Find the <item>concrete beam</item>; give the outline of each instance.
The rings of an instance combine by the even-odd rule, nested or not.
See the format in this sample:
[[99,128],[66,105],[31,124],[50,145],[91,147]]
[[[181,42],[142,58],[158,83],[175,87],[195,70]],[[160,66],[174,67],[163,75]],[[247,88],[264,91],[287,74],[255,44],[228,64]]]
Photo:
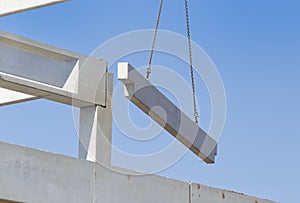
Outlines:
[[0,106],[3,106],[18,103],[38,99],[38,98],[33,96],[22,93],[17,92],[1,88],[0,89]]
[[79,157],[85,159],[92,161],[98,161],[106,165],[110,165],[111,155],[111,144],[112,112],[111,108],[112,86],[112,75],[107,73],[107,63],[101,60],[92,58],[37,42],[4,32],[0,32],[0,105],[6,105],[39,98],[43,98],[62,103],[75,106],[80,107],[81,111],[80,120],[80,138]]
[[25,11],[42,7],[51,5],[68,1],[69,0],[1,0],[0,3],[0,16],[3,16],[21,12]]
[[261,199],[225,190],[209,187],[202,185],[183,182],[152,175],[128,175],[119,173],[105,167],[100,164],[59,155],[0,142],[0,178],[1,182],[0,187],[0,200],[6,200],[14,202],[38,202],[49,203],[58,202],[87,203],[121,203],[147,203],[152,202],[175,203],[251,203],[257,202],[262,203],[276,203],[271,201]]
[[215,163],[215,156],[217,152],[217,142],[200,128],[184,113],[147,80],[128,63],[124,62],[118,64],[118,79],[125,85],[125,96],[139,108],[153,119],[194,153],[207,163]]
[[85,107],[95,105],[105,106],[106,95],[105,76],[107,69],[107,63],[101,60],[85,56],[48,45],[37,42],[14,35],[0,31],[0,88],[5,88],[14,91],[67,104],[81,107]]
[[224,203],[228,202],[229,203],[265,203],[270,202],[270,201],[257,198],[258,197],[249,196],[245,196],[244,194],[236,192],[225,190],[216,190],[215,188],[199,185],[201,184],[190,183],[190,185],[191,203],[195,203],[210,202],[216,203],[220,202]]

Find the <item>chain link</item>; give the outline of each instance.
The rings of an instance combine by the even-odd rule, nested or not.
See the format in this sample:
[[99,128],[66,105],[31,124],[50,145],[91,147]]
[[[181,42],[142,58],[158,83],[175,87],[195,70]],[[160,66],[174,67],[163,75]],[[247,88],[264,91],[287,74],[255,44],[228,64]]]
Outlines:
[[[192,53],[191,42],[190,30],[189,15],[188,3],[187,0],[184,0],[186,17],[186,26],[188,42],[189,59],[190,65],[190,72],[192,87],[192,93],[194,112],[194,116],[195,122],[198,126],[198,121],[199,115],[198,115],[196,99],[195,87],[195,83],[193,67]],[[156,42],[159,25],[163,4],[163,0],[160,0],[160,5],[157,18],[155,30],[152,43],[152,47],[150,53],[148,65],[146,72],[146,79],[150,79],[149,78],[151,72],[151,68],[152,60]]]
[[185,7],[186,19],[186,26],[188,42],[189,59],[190,63],[190,72],[192,87],[193,107],[194,105],[194,116],[195,122],[198,126],[198,121],[199,115],[198,115],[196,99],[195,86],[194,74],[193,67],[192,53],[191,42],[190,30],[189,15],[188,3],[187,0],[184,0]]
[[149,59],[147,71],[146,69],[146,79],[150,79],[149,78],[151,71],[151,65],[154,51],[155,47],[156,40],[159,26],[160,19],[163,5],[163,0],[160,0],[160,5],[157,18],[155,31],[154,34],[152,44],[152,46]]

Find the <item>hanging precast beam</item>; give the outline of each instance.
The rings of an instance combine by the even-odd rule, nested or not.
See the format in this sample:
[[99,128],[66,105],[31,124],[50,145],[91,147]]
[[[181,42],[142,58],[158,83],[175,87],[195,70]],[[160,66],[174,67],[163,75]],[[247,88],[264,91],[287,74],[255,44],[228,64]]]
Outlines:
[[118,79],[124,84],[125,88],[124,87],[125,96],[139,108],[157,122],[161,126],[187,147],[194,153],[207,163],[215,163],[215,156],[217,152],[217,142],[200,128],[184,113],[166,97],[127,62],[118,63]]
[[0,105],[15,103],[38,98],[43,98],[70,105],[81,107],[85,107],[95,105],[106,106],[106,79],[107,63],[102,60],[89,57],[37,42],[4,32],[0,31]]
[[1,0],[0,3],[0,16],[3,16],[21,12],[29,10],[46,6],[50,5],[65,2],[69,0]]

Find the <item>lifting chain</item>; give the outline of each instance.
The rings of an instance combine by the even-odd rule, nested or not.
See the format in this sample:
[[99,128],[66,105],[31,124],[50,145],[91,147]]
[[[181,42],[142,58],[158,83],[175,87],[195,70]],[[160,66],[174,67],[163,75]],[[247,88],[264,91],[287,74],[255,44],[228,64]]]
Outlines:
[[[188,3],[187,0],[184,0],[186,17],[186,27],[188,42],[189,59],[190,65],[190,72],[192,87],[193,106],[194,110],[194,116],[195,122],[198,126],[198,121],[199,115],[198,115],[196,99],[195,86],[194,74],[193,67],[192,53],[191,40],[190,32],[189,15]],[[151,48],[149,60],[148,65],[146,72],[146,79],[150,79],[149,78],[151,71],[151,65],[157,36],[161,15],[163,4],[163,0],[160,0],[160,5],[157,18],[155,30],[152,43],[152,48]]]
[[152,48],[150,54],[148,65],[148,67],[146,73],[146,79],[149,79],[149,76],[151,72],[151,66],[153,55],[153,51],[154,53],[155,46],[157,35],[158,30],[159,26],[160,19],[163,5],[163,0],[160,0],[160,5],[157,18],[156,25],[156,26],[153,39],[152,44]]
[[189,15],[188,5],[187,0],[184,0],[185,5],[186,19],[186,26],[188,42],[189,59],[190,61],[190,72],[192,87],[193,107],[194,105],[194,116],[195,122],[198,126],[198,118],[199,116],[197,110],[196,96],[195,91],[195,85],[194,74],[193,67],[192,54],[191,39],[190,32]]

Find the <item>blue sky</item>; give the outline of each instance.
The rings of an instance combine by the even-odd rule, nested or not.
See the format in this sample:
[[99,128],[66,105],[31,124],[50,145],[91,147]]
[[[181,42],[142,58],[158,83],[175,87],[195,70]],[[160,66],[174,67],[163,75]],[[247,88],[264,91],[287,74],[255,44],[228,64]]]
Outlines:
[[[296,202],[300,184],[299,136],[300,94],[300,2],[296,0],[274,1],[262,1],[256,0],[248,1],[232,0],[224,1],[218,0],[214,1],[190,0],[190,11],[192,39],[203,48],[215,63],[222,77],[227,97],[227,117],[224,131],[219,144],[217,160],[215,165],[206,165],[190,152],[174,166],[158,174],[181,180],[196,182],[207,185],[236,191],[281,202],[290,203]],[[126,1],[86,1],[74,0],[67,3],[0,18],[0,29],[9,32],[84,54],[89,54],[100,44],[117,35],[134,30],[154,28],[155,21],[159,0],[149,1],[130,0]],[[0,108],[1,127],[0,140],[73,156],[77,154],[77,137],[72,118],[72,109],[67,106],[48,101],[41,100]],[[185,35],[184,13],[183,0],[166,1],[161,21],[161,28]],[[200,107],[204,128],[207,124],[209,104],[205,90],[199,76],[197,76],[197,99],[203,101]],[[148,54],[138,54],[135,63],[146,66]],[[145,123],[150,121],[138,111],[133,109],[133,113]],[[179,71],[188,80],[188,69]],[[118,130],[114,127],[114,136],[118,136]],[[154,59],[153,63],[160,63],[159,59]],[[135,60],[133,56],[127,59]]]

